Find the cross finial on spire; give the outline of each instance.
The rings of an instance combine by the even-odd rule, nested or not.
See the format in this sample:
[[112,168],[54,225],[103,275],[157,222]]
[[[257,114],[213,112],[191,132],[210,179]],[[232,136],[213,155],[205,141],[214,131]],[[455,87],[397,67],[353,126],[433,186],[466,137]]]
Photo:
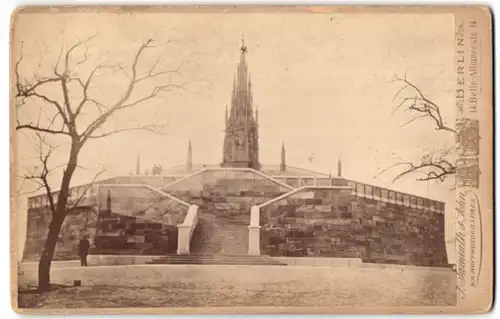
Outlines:
[[242,52],[243,53],[247,53],[247,49],[248,50],[246,46],[245,45],[244,37],[242,34],[241,43],[241,48],[240,48]]

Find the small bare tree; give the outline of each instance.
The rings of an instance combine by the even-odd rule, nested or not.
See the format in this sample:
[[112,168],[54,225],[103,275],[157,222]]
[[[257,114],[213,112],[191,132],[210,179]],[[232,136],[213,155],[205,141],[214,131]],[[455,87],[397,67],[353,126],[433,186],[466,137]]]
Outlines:
[[[50,287],[50,268],[61,227],[69,211],[78,204],[79,200],[74,203],[69,203],[69,194],[72,177],[78,165],[79,156],[89,140],[103,138],[116,133],[131,130],[144,130],[159,132],[155,125],[106,129],[103,125],[119,113],[146,103],[160,97],[162,93],[185,88],[184,84],[176,84],[171,81],[171,74],[179,73],[181,64],[172,69],[159,68],[161,56],[153,60],[145,53],[164,46],[149,38],[136,48],[129,63],[114,62],[103,62],[104,55],[98,59],[89,54],[89,44],[98,36],[91,36],[68,47],[62,46],[56,61],[42,77],[38,71],[31,70],[23,75],[22,66],[25,60],[22,52],[14,67],[15,81],[16,131],[25,131],[37,138],[39,146],[38,160],[41,164],[36,169],[24,175],[26,179],[36,182],[47,194],[51,215],[51,219],[38,269],[38,287],[40,291],[47,291]],[[68,144],[67,159],[59,168],[63,169],[57,199],[53,194],[48,177],[55,168],[48,165],[57,147],[49,141],[49,137],[61,140]],[[106,87],[110,82],[96,80],[110,73],[123,79],[119,83],[123,87]],[[38,120],[23,119],[22,112],[27,107],[38,109]],[[101,93],[100,97],[95,92],[104,90],[122,92],[115,101],[109,102],[109,95]],[[44,115],[52,114],[49,119],[44,120]]]
[[[405,126],[419,120],[426,120],[432,122],[436,131],[445,131],[453,134],[456,139],[458,134],[455,129],[446,124],[439,106],[426,96],[418,86],[407,79],[405,74],[404,78],[396,76],[393,81],[401,86],[395,95],[393,101],[398,103],[394,109],[393,114],[401,109],[411,114],[411,118],[402,125]],[[438,150],[431,150],[427,153],[423,154],[419,162],[403,161],[399,161],[382,171],[381,174],[388,170],[396,167],[404,169],[392,179],[395,181],[409,174],[417,175],[416,179],[419,181],[428,181],[433,180],[441,183],[450,177],[455,176],[457,169],[455,162],[449,158],[453,155],[450,149],[442,149]]]

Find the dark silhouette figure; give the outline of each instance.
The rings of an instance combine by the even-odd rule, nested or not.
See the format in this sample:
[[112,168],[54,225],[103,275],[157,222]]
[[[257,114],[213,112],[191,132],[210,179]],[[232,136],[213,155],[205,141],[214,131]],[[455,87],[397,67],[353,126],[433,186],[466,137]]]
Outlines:
[[88,266],[87,263],[87,257],[90,245],[89,240],[88,242],[88,237],[86,234],[79,242],[78,249],[78,253],[80,257],[81,262],[81,266],[84,267]]
[[155,165],[157,164],[153,165],[152,172],[153,175],[160,175],[163,169],[161,165]]

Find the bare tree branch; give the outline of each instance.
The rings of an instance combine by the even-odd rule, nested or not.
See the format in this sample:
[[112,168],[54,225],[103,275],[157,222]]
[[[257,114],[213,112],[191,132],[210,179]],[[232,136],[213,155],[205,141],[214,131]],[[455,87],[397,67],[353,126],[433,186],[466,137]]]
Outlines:
[[410,124],[415,121],[419,119],[425,118],[427,116],[425,115],[418,115],[420,116],[416,116],[411,119],[410,120],[406,122],[401,125],[403,127],[409,124]]
[[76,77],[73,77],[68,80],[71,81],[75,81],[80,84],[82,91],[83,96],[81,101],[79,103],[74,113],[74,117],[76,118],[81,112],[84,106],[87,102],[94,102],[97,106],[97,104],[94,99],[89,98],[88,93],[89,87],[91,83],[91,82],[98,71],[105,69],[114,69],[115,67],[114,66],[99,64],[101,65],[98,65],[91,71],[89,76],[85,82],[83,82],[80,78]]
[[27,129],[33,130],[34,131],[48,133],[55,134],[59,134],[70,135],[69,133],[64,131],[65,130],[55,130],[53,129],[40,127],[36,125],[30,124],[20,124],[18,123],[17,127],[16,125],[16,130]]
[[398,104],[393,113],[402,107],[405,106],[407,110],[414,112],[421,118],[429,118],[434,121],[436,130],[442,130],[451,132],[457,134],[456,130],[446,125],[443,120],[440,107],[426,97],[418,87],[407,79],[405,74],[404,78],[397,77],[396,75],[393,81],[396,82],[403,83],[403,86],[398,90],[394,96],[393,101],[401,97],[401,94],[409,89],[414,92],[409,96],[403,96],[400,103]]
[[[48,177],[51,172],[48,162],[53,152],[56,148],[49,144],[46,140],[46,136],[41,134],[37,132],[36,134],[38,141],[38,158],[41,164],[42,164],[41,171],[37,173],[33,172],[30,174],[25,174],[24,179],[33,181],[39,185],[39,189],[45,188],[49,202],[50,208],[52,215],[54,215],[56,211],[56,208],[53,196],[49,182]],[[49,149],[45,152],[44,148],[48,148]]]
[[92,35],[83,40],[79,41],[69,48],[65,55],[65,68],[62,75],[67,74],[69,75],[70,71],[70,67],[69,65],[71,57],[72,52],[78,48],[82,45],[87,43],[97,37],[97,34],[93,34],[95,35]]
[[54,74],[58,76],[58,77],[62,77],[62,74],[58,71],[61,59],[63,54],[64,48],[64,43],[61,44],[61,49],[59,51],[58,57],[54,65]]
[[88,191],[92,186],[94,183],[98,178],[101,175],[105,172],[105,169],[103,169],[97,173],[94,177],[91,182],[86,185],[83,192],[82,193],[72,206],[68,207],[68,212],[70,212],[74,211],[74,209],[78,207],[81,202],[82,199],[87,195]]
[[[442,116],[440,107],[424,95],[421,89],[416,85],[407,79],[406,74],[403,78],[395,76],[392,82],[402,83],[402,85],[397,91],[393,98],[393,101],[400,100],[391,114],[393,114],[402,108],[406,111],[412,114],[411,119],[402,124],[403,127],[421,119],[430,119],[434,124],[436,130],[448,131],[456,136],[458,132],[445,124]],[[455,175],[456,171],[456,165],[446,158],[449,154],[449,150],[442,150],[437,154],[433,151],[423,156],[417,164],[410,161],[399,161],[383,170],[378,174],[375,178],[395,167],[404,167],[404,170],[394,177],[393,182],[409,174],[419,174],[424,177],[418,177],[417,181],[425,181],[434,180],[442,183],[447,177]]]
[[165,125],[160,126],[156,125],[147,125],[143,126],[118,129],[99,134],[94,134],[88,137],[91,139],[96,139],[106,137],[115,134],[128,131],[148,131],[156,134],[163,135],[166,133],[160,131],[158,127],[167,126]]
[[409,161],[400,161],[381,171],[375,178],[385,173],[391,169],[398,167],[405,167],[405,169],[393,178],[393,182],[394,182],[410,174],[418,174],[423,177],[416,178],[417,181],[427,181],[434,180],[439,182],[443,182],[449,176],[455,175],[456,171],[456,165],[451,162],[445,157],[449,155],[449,150],[445,150],[437,154],[433,151],[423,156],[418,164],[415,164]]
[[127,104],[123,104],[123,105],[119,107],[119,109],[123,109],[132,107],[137,105],[143,102],[153,99],[158,96],[159,93],[169,91],[173,88],[176,89],[182,89],[185,87],[181,85],[171,84],[166,84],[159,86],[155,86],[149,95]]
[[[46,191],[52,215],[39,264],[38,280],[40,291],[47,291],[50,287],[50,267],[61,228],[68,212],[76,208],[81,202],[88,190],[102,172],[98,173],[76,201],[68,205],[72,177],[78,165],[79,153],[89,138],[96,139],[129,130],[145,130],[160,133],[154,126],[146,126],[130,128],[124,128],[98,133],[104,124],[118,112],[138,105],[149,100],[159,97],[160,93],[183,88],[183,85],[173,84],[170,79],[164,80],[161,76],[180,72],[181,64],[176,68],[165,70],[160,69],[160,57],[147,69],[145,75],[137,75],[141,69],[138,65],[145,59],[144,52],[151,48],[158,47],[151,38],[144,42],[134,53],[130,66],[107,64],[96,61],[89,74],[83,77],[78,74],[79,67],[90,63],[91,57],[88,46],[84,48],[82,56],[75,53],[97,36],[93,35],[72,45],[67,49],[63,44],[49,77],[44,77],[36,71],[27,80],[22,77],[20,67],[24,60],[22,53],[15,65],[15,77],[17,129],[20,133],[31,132],[38,137],[39,154],[37,159],[43,165],[24,175],[25,180],[31,180]],[[109,70],[113,74],[122,71],[127,80],[122,94],[114,103],[104,102],[105,98],[93,97],[91,87],[100,90],[101,86],[95,84],[95,78],[106,74],[105,70]],[[69,147],[67,162],[51,169],[48,164],[55,148],[46,142],[46,136],[63,135],[69,136],[65,142]],[[64,166],[56,202],[48,179],[49,173]],[[30,119],[30,115],[26,110],[28,104],[37,107],[38,119],[33,122],[20,119],[21,113]],[[150,86],[154,88],[144,97],[143,88],[136,90],[136,85],[151,80]],[[43,107],[39,103],[48,104],[55,109],[56,114],[42,117]],[[98,114],[88,113],[86,107]],[[81,94],[82,98],[74,98]],[[105,95],[104,89],[100,93]],[[57,127],[62,122],[62,127]],[[51,90],[41,90],[47,88]]]
[[161,58],[162,57],[158,57],[158,58],[148,72],[147,75],[141,77],[136,80],[136,83],[159,76],[168,74],[179,73],[182,65],[182,61],[176,69],[170,70],[159,71],[155,71],[156,67],[159,62]]
[[[21,56],[15,65],[16,83],[16,87],[17,91],[16,96],[21,99],[22,103],[18,104],[18,107],[25,104],[25,100],[31,98],[35,98],[40,99],[49,104],[55,106],[57,112],[61,117],[64,123],[67,124],[69,123],[68,119],[61,105],[55,100],[43,94],[37,92],[36,90],[44,85],[61,81],[63,79],[60,77],[54,77],[36,81],[34,85],[23,84],[20,78],[19,69],[20,65],[23,60],[22,54]],[[17,126],[18,130],[20,125]],[[49,130],[51,128],[46,128]]]
[[154,47],[152,38],[150,38],[140,46],[135,55],[131,66],[132,73],[129,78],[129,82],[125,91],[125,94],[112,106],[98,117],[90,124],[86,128],[81,135],[83,143],[92,136],[95,131],[100,128],[107,119],[119,110],[121,110],[133,107],[145,101],[155,98],[160,92],[167,91],[174,88],[183,88],[183,86],[169,83],[167,84],[155,86],[150,94],[133,102],[127,103],[137,83],[144,80],[153,78],[160,75],[161,71],[154,72],[154,69],[157,63],[154,63],[152,68],[148,72],[146,76],[138,78],[137,73],[137,65],[144,51]]
[[[72,73],[70,69],[70,61],[72,53],[83,44],[87,43],[96,37],[98,35],[93,35],[83,40],[79,41],[69,48],[65,55],[64,64],[64,69],[62,75],[60,76],[61,80],[61,84],[62,92],[64,100],[64,104],[69,120],[68,126],[70,133],[74,134],[76,130],[75,124],[76,118],[75,114],[71,106],[70,97],[69,99],[68,83],[70,80],[70,74]],[[77,61],[77,65],[83,63],[87,58],[87,52],[86,50],[84,61]]]

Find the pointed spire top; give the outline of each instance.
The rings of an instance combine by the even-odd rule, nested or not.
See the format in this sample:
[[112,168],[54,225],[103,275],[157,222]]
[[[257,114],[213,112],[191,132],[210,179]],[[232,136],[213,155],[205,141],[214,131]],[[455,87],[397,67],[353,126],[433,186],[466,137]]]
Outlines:
[[284,140],[282,143],[281,154],[280,172],[281,171],[286,171],[286,154]]
[[248,51],[248,49],[245,44],[244,35],[242,35],[241,42],[241,46],[240,51],[241,49],[242,54],[245,53],[249,52]]
[[338,177],[341,177],[342,175],[342,165],[340,157],[339,156],[337,168],[337,173]]

